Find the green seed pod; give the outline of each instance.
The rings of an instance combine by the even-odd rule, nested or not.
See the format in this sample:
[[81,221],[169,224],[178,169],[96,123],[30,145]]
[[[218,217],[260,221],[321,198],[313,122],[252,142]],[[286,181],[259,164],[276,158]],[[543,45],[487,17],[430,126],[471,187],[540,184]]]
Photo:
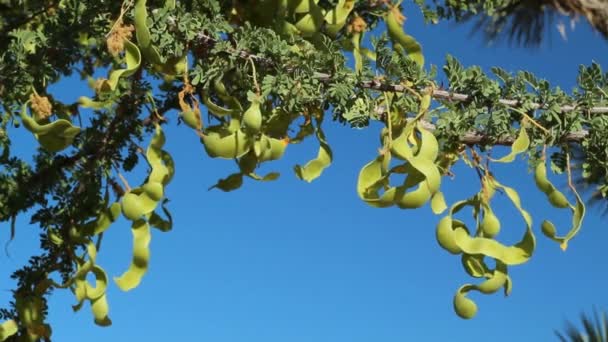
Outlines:
[[464,319],[471,319],[476,315],[477,311],[477,305],[470,299],[464,296],[459,290],[454,298],[453,304],[456,314],[460,317]]
[[563,194],[559,191],[555,189],[549,194],[548,195],[548,199],[551,205],[557,208],[566,208],[570,206],[570,204],[564,194]]
[[196,129],[198,129],[197,130],[201,128],[201,120],[200,113],[194,110],[190,110],[190,111],[181,112],[180,115],[184,123],[191,128]]
[[436,237],[438,244],[452,254],[458,254],[462,252],[461,248],[457,244],[453,237],[453,229],[454,221],[451,216],[446,216],[440,220],[437,226]]
[[142,188],[146,195],[155,201],[159,201],[162,199],[163,195],[163,187],[161,183],[155,182],[149,182],[145,184],[144,184]]
[[140,197],[138,195],[131,193],[126,193],[123,197],[121,204],[123,215],[128,219],[132,221],[138,220],[143,215],[143,211]]
[[541,229],[544,235],[550,238],[554,238],[556,235],[556,229],[553,223],[547,220],[544,220],[541,225]]
[[480,222],[480,227],[486,237],[492,238],[498,234],[500,230],[500,222],[498,218],[494,214],[491,210],[486,210],[484,213],[484,217],[481,223]]
[[259,132],[261,128],[262,124],[262,114],[260,108],[260,102],[256,101],[252,101],[250,106],[243,115],[243,124],[245,132],[255,134]]
[[544,161],[538,164],[535,169],[534,179],[537,186],[542,192],[546,194],[552,191],[553,187],[549,181],[548,182],[546,171],[546,167]]

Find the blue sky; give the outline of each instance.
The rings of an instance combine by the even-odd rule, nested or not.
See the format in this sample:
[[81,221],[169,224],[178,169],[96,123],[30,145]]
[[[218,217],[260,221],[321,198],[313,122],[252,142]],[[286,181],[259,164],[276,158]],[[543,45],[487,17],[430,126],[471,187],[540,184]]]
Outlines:
[[[524,206],[533,216],[539,246],[530,262],[510,269],[513,285],[512,296],[471,294],[480,309],[476,318],[464,322],[452,310],[452,298],[458,286],[471,281],[462,270],[459,259],[440,248],[435,240],[435,225],[439,219],[427,207],[412,211],[370,208],[357,197],[355,188],[358,170],[377,155],[379,124],[361,131],[326,121],[326,134],[335,154],[334,164],[317,180],[310,184],[297,180],[291,168],[316,156],[317,144],[312,140],[300,145],[290,145],[284,158],[262,169],[282,172],[279,181],[266,183],[248,182],[237,192],[206,191],[211,185],[236,169],[232,161],[208,159],[195,134],[184,125],[176,127],[175,113],[166,129],[168,149],[176,161],[176,177],[166,190],[174,220],[174,231],[167,233],[153,232],[151,266],[140,287],[124,294],[112,283],[108,291],[112,327],[102,328],[95,326],[88,306],[73,314],[74,296],[68,291],[58,291],[52,296],[49,321],[53,326],[54,341],[165,341],[180,338],[191,341],[235,342],[424,341],[555,341],[553,329],[562,327],[564,318],[576,320],[579,312],[596,306],[608,309],[607,281],[600,263],[608,257],[608,232],[596,211],[587,216],[582,230],[566,252],[540,234],[539,223],[545,218],[554,218],[561,232],[569,226],[569,216],[549,207],[522,163],[493,167],[499,181],[519,190]],[[416,8],[408,5],[406,29],[423,44],[427,64],[443,65],[447,53],[452,54],[465,65],[480,65],[486,70],[495,65],[511,71],[526,69],[569,91],[575,83],[578,65],[596,62],[608,69],[608,45],[582,21],[564,42],[555,29],[539,49],[526,49],[501,43],[487,48],[479,36],[468,37],[469,28],[444,24],[425,27]],[[37,227],[28,226],[28,217],[19,217],[16,240],[10,244],[11,258],[1,257],[0,304],[8,302],[13,283],[8,276],[13,269],[22,265],[37,247]],[[131,263],[130,223],[122,218],[107,231],[97,262],[112,276],[120,275]],[[478,192],[478,181],[474,173],[460,164],[455,168],[456,180],[445,178],[442,187],[449,204]],[[503,221],[502,242],[515,243],[525,226],[505,199],[499,198],[495,206]],[[88,89],[73,79],[53,87],[56,97],[73,101]],[[15,151],[24,157],[32,154],[34,138],[15,128]],[[132,185],[142,182],[144,174],[137,172],[127,176]],[[9,239],[6,223],[2,240]]]

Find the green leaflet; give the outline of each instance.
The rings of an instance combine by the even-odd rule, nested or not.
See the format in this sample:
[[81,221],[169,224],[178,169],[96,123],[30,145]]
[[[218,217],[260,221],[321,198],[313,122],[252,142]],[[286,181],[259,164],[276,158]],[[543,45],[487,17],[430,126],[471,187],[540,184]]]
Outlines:
[[[512,283],[507,274],[507,266],[520,264],[529,260],[535,248],[535,238],[531,229],[532,223],[530,215],[522,208],[519,196],[514,190],[499,183],[491,176],[485,176],[483,180],[484,187],[481,192],[469,199],[455,203],[450,209],[447,216],[441,219],[437,226],[436,237],[441,247],[453,254],[462,254],[462,260],[463,266],[469,275],[479,278],[484,276],[487,280],[478,285],[466,284],[459,288],[454,298],[454,308],[459,317],[467,319],[472,318],[477,312],[477,305],[465,295],[473,289],[486,294],[495,292],[503,286],[506,296],[511,292]],[[520,213],[526,224],[526,230],[521,241],[512,246],[506,246],[491,238],[500,228],[498,220],[491,211],[489,202],[496,189],[501,189],[507,196]],[[480,222],[475,236],[471,236],[469,230],[463,222],[453,218],[453,215],[467,206],[473,206],[475,216],[481,206],[484,211],[484,219]],[[493,258],[496,262],[496,270],[490,271],[484,262],[483,257]]]
[[327,143],[323,132],[321,128],[321,120],[317,120],[316,135],[320,145],[319,151],[316,158],[310,161],[303,166],[297,165],[293,168],[297,177],[300,179],[310,183],[321,175],[324,169],[328,167],[331,163],[333,158],[331,148]]
[[420,67],[424,67],[424,58],[420,44],[411,36],[404,33],[402,26],[397,17],[400,13],[397,6],[395,7],[387,13],[384,18],[389,36],[393,42],[396,50],[404,49],[403,53],[407,54],[411,59],[417,63]]
[[102,92],[109,92],[115,90],[121,77],[128,77],[135,73],[139,67],[141,62],[141,56],[139,48],[134,44],[127,40],[124,41],[125,47],[125,58],[127,66],[123,69],[114,70],[110,72],[109,79],[103,81],[98,89]]
[[548,220],[544,220],[541,225],[541,229],[544,235],[550,239],[559,243],[561,248],[565,251],[568,247],[568,243],[578,232],[582,225],[586,210],[585,205],[577,191],[573,189],[576,199],[575,205],[570,204],[565,196],[555,188],[555,186],[548,180],[545,161],[541,161],[536,167],[535,172],[535,182],[537,186],[547,197],[551,205],[557,208],[564,208],[569,207],[572,212],[572,224],[571,228],[565,236],[557,236],[557,232],[554,224]]
[[66,148],[71,145],[74,139],[80,132],[80,127],[74,126],[70,121],[63,119],[56,120],[50,123],[40,124],[30,116],[27,113],[27,108],[29,101],[28,101],[22,105],[20,117],[25,128],[33,134],[43,148],[50,152],[58,152]]
[[522,122],[519,134],[515,141],[513,143],[511,148],[511,152],[507,155],[501,158],[496,160],[490,159],[495,162],[505,163],[509,163],[513,161],[517,155],[522,153],[528,150],[530,144],[530,140],[526,130],[526,126],[525,122]]
[[147,221],[143,219],[140,219],[133,222],[132,226],[133,244],[133,257],[132,262],[127,271],[125,271],[121,276],[113,278],[115,282],[120,289],[124,291],[128,291],[138,286],[145,273],[147,272],[150,254],[148,247],[151,239],[150,227]]
[[0,325],[0,341],[4,341],[11,336],[17,333],[18,331],[18,327],[17,323],[13,320],[12,319],[4,322]]

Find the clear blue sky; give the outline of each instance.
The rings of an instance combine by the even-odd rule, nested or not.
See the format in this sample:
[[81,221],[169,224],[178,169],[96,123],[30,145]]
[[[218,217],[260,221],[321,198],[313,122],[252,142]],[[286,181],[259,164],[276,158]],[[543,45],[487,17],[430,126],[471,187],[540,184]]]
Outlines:
[[[283,173],[279,181],[268,183],[246,182],[243,188],[235,192],[206,191],[209,186],[235,170],[233,162],[208,158],[194,133],[185,126],[176,127],[175,112],[167,129],[167,146],[177,165],[176,177],[166,190],[175,222],[172,233],[153,232],[151,267],[139,288],[125,294],[111,283],[108,294],[113,325],[107,328],[95,327],[88,305],[76,314],[71,311],[76,299],[69,291],[58,291],[52,296],[49,320],[54,328],[53,341],[163,341],[176,340],[222,342],[324,342],[483,341],[554,341],[553,329],[562,328],[564,318],[577,320],[579,312],[596,306],[608,309],[607,282],[603,262],[608,258],[608,231],[596,211],[586,218],[583,229],[566,252],[540,234],[539,224],[544,217],[556,218],[562,232],[569,224],[569,216],[550,208],[522,163],[493,168],[501,181],[519,190],[525,207],[533,215],[539,245],[530,263],[511,268],[513,291],[511,296],[471,294],[479,308],[477,317],[466,322],[455,315],[452,308],[453,293],[463,283],[473,281],[462,270],[459,257],[447,254],[435,242],[435,225],[439,219],[427,207],[414,211],[370,208],[358,198],[355,189],[358,170],[377,154],[379,125],[356,131],[327,121],[326,133],[334,151],[335,163],[312,185],[297,180],[292,171],[293,164],[305,162],[317,154],[315,141],[289,146],[285,158],[263,169]],[[540,49],[532,50],[500,44],[495,47],[483,46],[480,36],[468,37],[469,28],[448,25],[424,26],[417,10],[407,5],[407,30],[422,43],[428,64],[443,65],[447,52],[457,57],[464,65],[499,66],[511,71],[526,69],[569,91],[575,83],[578,65],[595,61],[608,69],[608,44],[581,22],[566,42],[561,40],[555,28]],[[16,240],[10,245],[11,259],[1,256],[0,305],[7,304],[13,284],[8,274],[24,262],[37,246],[37,227],[28,226],[28,218],[20,216]],[[121,218],[106,235],[97,261],[111,276],[118,276],[130,265],[131,237],[129,222]],[[442,186],[450,203],[476,193],[479,181],[471,171],[459,165],[454,182],[446,178]],[[502,242],[514,244],[524,227],[509,205],[497,205],[503,218]],[[56,97],[73,101],[88,89],[71,79],[54,88]],[[11,131],[16,134],[15,151],[23,155],[31,154],[34,139],[20,130]],[[145,176],[140,172],[127,176],[131,184],[139,184]],[[4,224],[2,241],[8,240],[8,225]]]

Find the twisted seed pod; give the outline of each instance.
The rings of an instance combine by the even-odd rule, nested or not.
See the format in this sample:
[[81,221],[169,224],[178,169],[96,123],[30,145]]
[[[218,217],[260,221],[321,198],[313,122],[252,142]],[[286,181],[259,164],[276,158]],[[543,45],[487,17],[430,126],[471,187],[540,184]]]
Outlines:
[[[138,69],[141,63],[141,54],[139,49],[136,45],[126,39],[124,42],[125,46],[125,54],[126,68],[111,71],[108,79],[102,81],[99,87],[99,92],[107,92],[114,91],[116,88],[121,77],[128,77],[134,74]],[[93,104],[89,101],[84,100],[84,103]]]
[[[150,31],[147,25],[148,14],[146,6],[147,0],[136,0],[134,6],[134,23],[137,41],[143,57],[153,64],[155,71],[161,72],[171,76],[183,74],[187,68],[187,55],[173,57],[164,62],[157,49],[152,43]],[[166,0],[164,7],[165,10],[173,10],[176,4],[174,0]]]
[[146,151],[146,157],[152,168],[146,183],[124,195],[122,200],[123,214],[132,221],[133,247],[133,254],[132,261],[128,269],[120,276],[114,278],[115,283],[125,292],[138,286],[147,271],[149,260],[149,243],[151,239],[150,224],[155,225],[162,231],[170,230],[172,225],[171,217],[163,205],[163,210],[170,220],[166,222],[153,212],[164,197],[164,188],[173,177],[174,169],[173,160],[162,148],[165,142],[165,137],[160,125],[156,124],[155,132]]
[[301,34],[302,37],[311,37],[318,33],[325,21],[323,12],[321,7],[320,7],[313,1],[309,1],[307,14],[302,17],[299,21],[294,24],[295,28],[297,28]]
[[317,120],[316,136],[320,144],[320,146],[317,157],[307,163],[303,166],[297,165],[293,168],[297,177],[309,183],[320,176],[324,169],[330,165],[333,159],[333,155],[330,147],[327,143],[323,132],[321,128],[321,120]]
[[511,150],[509,154],[497,160],[491,159],[493,162],[508,163],[514,161],[516,156],[528,150],[530,144],[530,140],[526,130],[526,123],[522,122],[520,130],[518,135],[516,139],[511,146]]
[[[530,215],[522,208],[520,198],[514,190],[499,183],[490,176],[485,176],[483,182],[484,186],[481,192],[467,200],[456,202],[450,209],[448,213],[437,225],[436,238],[441,247],[453,254],[462,254],[462,260],[463,266],[469,275],[479,278],[486,277],[485,281],[478,285],[466,284],[459,288],[454,298],[454,309],[459,316],[466,319],[472,318],[477,312],[477,305],[465,295],[472,290],[487,294],[495,292],[503,286],[506,296],[511,292],[512,283],[507,274],[507,266],[525,263],[531,256],[535,247],[535,239],[531,229],[532,223]],[[502,189],[522,216],[526,224],[526,230],[521,241],[513,246],[506,246],[490,238],[498,232],[500,223],[490,209],[489,201],[493,194],[495,189]],[[452,217],[466,206],[472,206],[478,212],[480,206],[484,211],[484,218],[479,225],[476,236],[470,236],[469,230],[463,222]],[[484,256],[492,258],[496,261],[496,269],[491,272],[483,260]]]
[[413,37],[404,33],[402,25],[396,16],[400,13],[397,6],[386,14],[384,18],[389,36],[393,42],[395,50],[401,51],[408,56],[422,68],[424,65],[424,58],[421,46]]
[[325,14],[324,19],[326,23],[325,29],[329,36],[335,37],[340,30],[345,26],[348,17],[354,7],[354,0],[339,0],[335,7],[329,11]]
[[40,124],[27,114],[28,101],[22,105],[20,116],[24,126],[27,130],[34,134],[39,143],[42,147],[50,152],[58,152],[66,148],[71,145],[74,139],[80,133],[80,127],[74,126],[70,121],[63,119],[59,119],[47,124]]
[[565,236],[558,236],[556,227],[550,220],[544,220],[541,225],[541,232],[550,239],[559,243],[562,250],[566,250],[568,246],[568,242],[578,233],[582,225],[586,210],[585,204],[579,194],[573,189],[575,195],[576,201],[575,205],[570,204],[565,195],[558,191],[552,183],[548,180],[545,162],[543,161],[536,166],[535,173],[535,182],[538,188],[546,195],[548,200],[551,205],[557,208],[564,208],[568,207],[572,212],[572,221],[571,228]]
[[243,157],[251,148],[252,142],[249,136],[239,129],[236,131],[232,131],[222,126],[207,127],[205,132],[201,137],[201,142],[203,143],[205,150],[210,157],[215,158],[231,159]]
[[128,291],[138,286],[145,273],[147,272],[150,254],[148,247],[151,239],[150,227],[147,221],[143,219],[140,219],[133,222],[131,230],[133,237],[133,257],[132,262],[127,270],[120,276],[113,279],[120,289],[124,291]]

